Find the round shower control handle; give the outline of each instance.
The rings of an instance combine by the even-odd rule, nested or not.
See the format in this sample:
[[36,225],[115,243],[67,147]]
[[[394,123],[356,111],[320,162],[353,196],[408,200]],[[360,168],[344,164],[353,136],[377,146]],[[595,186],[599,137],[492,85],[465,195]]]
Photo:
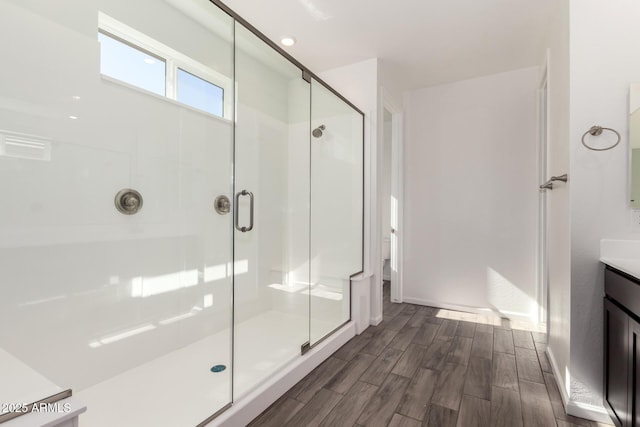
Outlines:
[[137,208],[139,204],[139,200],[136,196],[131,194],[127,194],[127,195],[123,197],[123,202],[124,206],[128,209],[133,210]]
[[214,202],[214,208],[217,213],[221,215],[222,215],[226,214],[230,212],[231,204],[231,203],[229,199],[226,195],[221,195],[217,197],[216,198]]
[[116,194],[114,202],[116,207],[118,211],[126,215],[132,215],[137,213],[141,209],[143,204],[143,200],[141,195],[138,191],[131,189],[123,189]]

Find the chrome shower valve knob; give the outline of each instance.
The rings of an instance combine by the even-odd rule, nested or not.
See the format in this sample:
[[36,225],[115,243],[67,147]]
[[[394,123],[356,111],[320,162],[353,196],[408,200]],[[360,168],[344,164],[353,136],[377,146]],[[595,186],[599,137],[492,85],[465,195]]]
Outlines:
[[223,215],[229,213],[231,205],[230,200],[227,196],[223,195],[219,195],[214,201],[214,208],[217,213],[221,215]]
[[143,200],[141,195],[138,191],[131,189],[123,189],[118,192],[115,197],[114,203],[118,211],[126,215],[132,215],[137,213],[141,209],[143,204]]

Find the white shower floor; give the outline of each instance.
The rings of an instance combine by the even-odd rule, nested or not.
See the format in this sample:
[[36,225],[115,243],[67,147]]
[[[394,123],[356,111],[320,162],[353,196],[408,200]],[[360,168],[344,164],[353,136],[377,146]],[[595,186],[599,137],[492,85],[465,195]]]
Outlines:
[[[225,330],[74,394],[87,406],[87,412],[80,417],[80,427],[195,426],[231,401],[230,330]],[[302,342],[295,337],[308,337],[308,319],[270,310],[236,325],[235,395],[237,399],[267,379],[290,361],[299,356]],[[211,373],[210,367],[222,363],[228,368],[220,373]]]

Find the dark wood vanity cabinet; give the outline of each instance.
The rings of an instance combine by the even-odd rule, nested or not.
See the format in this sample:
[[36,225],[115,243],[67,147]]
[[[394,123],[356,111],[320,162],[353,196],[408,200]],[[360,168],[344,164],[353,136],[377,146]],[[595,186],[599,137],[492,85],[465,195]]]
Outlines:
[[640,427],[640,375],[638,371],[640,367],[640,324],[638,316],[640,312],[640,281],[632,277],[608,267],[605,271],[604,326],[604,404],[617,427]]
[[629,329],[629,319],[626,313],[611,301],[605,298],[604,305],[604,380],[604,401],[610,415],[618,427],[628,427],[628,415],[629,397],[628,393],[629,367],[629,353],[628,349]]
[[630,375],[632,383],[630,388],[631,392],[630,396],[631,412],[631,421],[630,426],[639,427],[640,425],[640,374],[638,370],[640,367],[640,323],[630,319],[630,339],[629,343],[630,347],[630,365],[632,369],[631,375]]

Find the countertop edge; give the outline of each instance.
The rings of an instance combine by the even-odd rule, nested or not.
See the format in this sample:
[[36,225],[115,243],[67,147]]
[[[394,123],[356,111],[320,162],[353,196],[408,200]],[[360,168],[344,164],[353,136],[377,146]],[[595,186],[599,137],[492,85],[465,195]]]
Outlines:
[[599,261],[620,271],[640,280],[640,259],[623,258],[619,258],[601,257]]

